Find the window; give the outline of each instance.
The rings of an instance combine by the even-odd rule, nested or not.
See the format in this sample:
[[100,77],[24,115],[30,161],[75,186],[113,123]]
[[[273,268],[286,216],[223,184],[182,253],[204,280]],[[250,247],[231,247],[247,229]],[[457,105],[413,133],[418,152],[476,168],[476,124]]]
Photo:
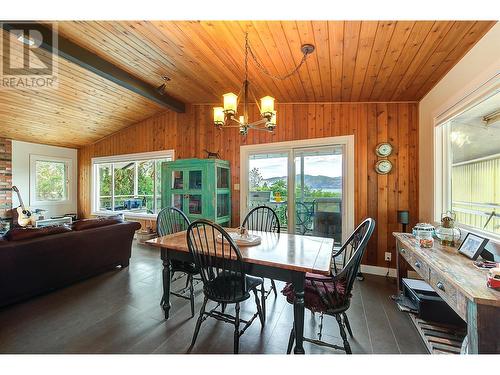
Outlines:
[[94,214],[102,214],[116,212],[124,213],[128,216],[139,216],[156,215],[161,209],[161,170],[163,162],[173,160],[173,151],[147,153],[124,155],[93,159],[93,179],[92,183],[93,193],[93,199],[92,206]]
[[439,126],[437,130],[438,134],[439,150],[442,156],[442,180],[441,203],[439,207],[442,211],[452,210],[455,214],[457,222],[463,225],[500,236],[500,90],[495,90],[473,104]]
[[31,175],[30,202],[31,205],[44,204],[55,204],[68,201],[69,187],[69,179],[71,164],[71,160],[69,159],[47,157],[36,155],[30,155],[30,171]]
[[240,153],[241,160],[240,181],[241,217],[244,217],[251,208],[262,205],[270,206],[277,214],[283,231],[298,234],[331,237],[339,244],[354,227],[354,173],[347,173],[354,169],[354,136],[345,136],[298,141],[242,146]]

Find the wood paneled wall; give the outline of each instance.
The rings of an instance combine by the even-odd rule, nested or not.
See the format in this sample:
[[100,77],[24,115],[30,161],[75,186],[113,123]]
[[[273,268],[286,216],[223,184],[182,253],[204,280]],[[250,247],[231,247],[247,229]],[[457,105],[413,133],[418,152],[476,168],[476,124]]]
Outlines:
[[0,138],[0,220],[10,218],[12,214],[12,142],[10,139]]
[[[85,216],[90,215],[90,163],[92,157],[169,149],[175,149],[176,158],[205,157],[205,150],[218,151],[222,158],[231,161],[233,184],[240,184],[239,153],[241,145],[284,141],[355,134],[355,222],[369,216],[377,220],[377,229],[365,256],[364,264],[386,266],[384,251],[392,251],[392,268],[395,264],[395,246],[391,233],[400,229],[396,215],[397,209],[409,209],[412,226],[418,219],[418,105],[414,103],[334,103],[320,104],[308,103],[304,104],[278,104],[278,127],[274,134],[265,132],[251,131],[247,137],[241,137],[236,129],[217,130],[212,125],[212,105],[195,105],[187,108],[185,115],[168,112],[148,119],[79,150],[79,214]],[[388,140],[394,147],[394,153],[389,157],[395,167],[389,175],[377,175],[373,169],[377,159],[374,151],[376,144]],[[233,224],[239,224],[239,191],[233,191]],[[258,117],[257,108],[252,107],[253,119]]]

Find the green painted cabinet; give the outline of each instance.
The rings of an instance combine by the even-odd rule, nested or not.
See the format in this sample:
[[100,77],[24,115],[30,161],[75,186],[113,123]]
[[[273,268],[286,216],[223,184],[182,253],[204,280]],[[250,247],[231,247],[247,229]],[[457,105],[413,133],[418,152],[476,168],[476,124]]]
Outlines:
[[162,163],[162,207],[174,206],[182,210],[188,217],[190,221],[202,218],[208,219],[224,226],[229,226],[231,222],[231,187],[229,162],[217,159],[180,159],[175,161]]

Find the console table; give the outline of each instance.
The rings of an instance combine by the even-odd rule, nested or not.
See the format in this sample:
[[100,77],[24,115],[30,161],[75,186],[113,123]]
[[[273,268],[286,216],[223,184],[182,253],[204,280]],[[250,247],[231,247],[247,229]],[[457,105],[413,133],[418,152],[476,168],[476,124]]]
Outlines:
[[420,248],[412,235],[405,233],[393,233],[397,246],[397,276],[398,289],[401,290],[401,279],[407,276],[407,272],[410,266],[428,283],[459,316],[467,322],[468,353],[500,353],[500,292],[487,287],[486,282],[487,270],[480,270],[473,265],[471,260],[458,253],[457,248],[440,245],[438,241],[434,241],[434,246],[428,249]]

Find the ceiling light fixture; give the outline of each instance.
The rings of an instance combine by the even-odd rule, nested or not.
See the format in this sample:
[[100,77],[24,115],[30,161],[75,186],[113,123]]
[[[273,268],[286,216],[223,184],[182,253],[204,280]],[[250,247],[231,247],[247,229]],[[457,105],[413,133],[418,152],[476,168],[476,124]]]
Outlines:
[[239,96],[231,92],[223,95],[223,107],[213,107],[213,117],[214,125],[220,129],[225,128],[238,127],[241,135],[246,135],[249,129],[263,130],[271,132],[275,130],[277,113],[275,109],[275,98],[270,96],[265,96],[260,99],[260,106],[252,92],[252,95],[258,108],[262,118],[253,122],[249,122],[248,109],[248,100],[250,92],[250,83],[248,79],[248,57],[251,56],[256,66],[261,72],[270,77],[277,80],[284,80],[295,74],[304,63],[309,55],[314,51],[315,47],[311,44],[306,44],[302,45],[301,49],[303,56],[299,64],[290,72],[282,76],[273,75],[259,62],[250,46],[248,38],[248,32],[245,36],[244,82],[240,94],[243,90],[243,115],[236,117],[239,103]]

